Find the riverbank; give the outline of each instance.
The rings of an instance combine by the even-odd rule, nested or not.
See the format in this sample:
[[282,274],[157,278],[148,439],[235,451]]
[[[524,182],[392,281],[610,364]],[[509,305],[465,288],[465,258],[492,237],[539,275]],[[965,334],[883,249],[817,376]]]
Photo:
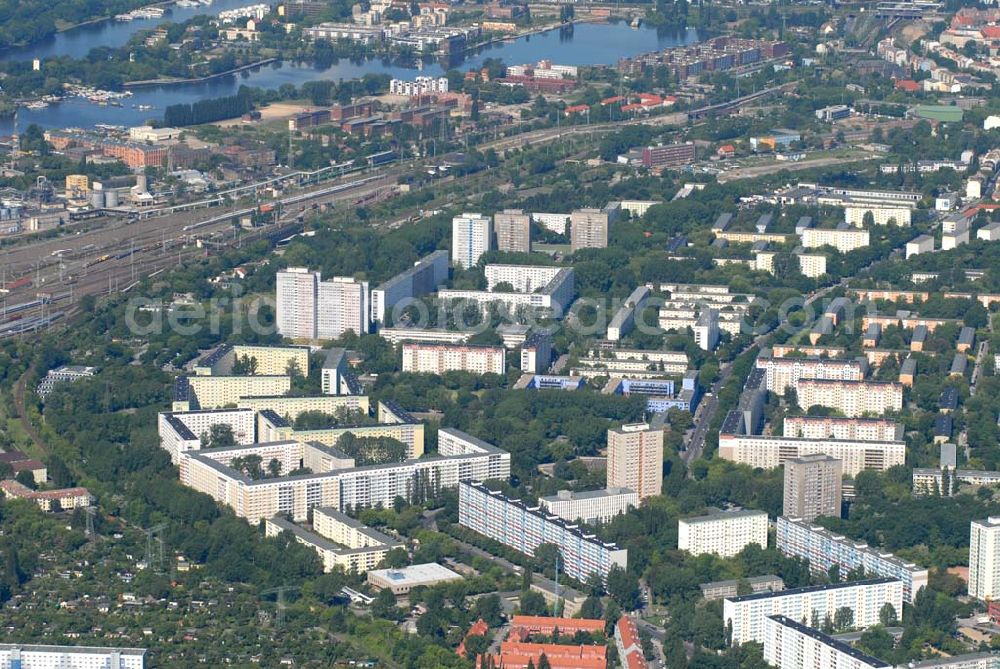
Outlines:
[[184,84],[194,84],[206,82],[219,78],[238,73],[243,71],[255,69],[282,60],[276,57],[266,59],[234,68],[226,71],[197,78],[166,78],[128,82],[123,83],[123,87],[127,89],[134,88],[165,86]]

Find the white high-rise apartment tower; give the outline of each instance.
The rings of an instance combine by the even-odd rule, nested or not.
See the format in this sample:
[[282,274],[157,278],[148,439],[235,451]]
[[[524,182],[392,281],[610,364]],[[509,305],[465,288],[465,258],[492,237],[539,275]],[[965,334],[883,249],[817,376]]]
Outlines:
[[280,335],[294,339],[310,339],[315,336],[316,328],[315,307],[317,292],[318,274],[301,267],[292,267],[276,273],[276,318],[278,331]]
[[968,591],[969,595],[981,600],[996,599],[1000,594],[1000,517],[992,516],[984,520],[974,520],[970,524],[969,580]]
[[350,277],[335,277],[331,280],[319,282],[316,312],[317,331],[316,337],[320,339],[336,339],[350,330],[359,335],[369,332],[369,282],[358,281]]
[[321,273],[302,268],[290,268],[277,272],[276,317],[279,335],[295,339],[334,339],[351,330],[360,335],[368,332],[370,320],[369,293],[368,283],[348,277],[336,277],[327,281],[322,281]]
[[454,265],[467,269],[476,265],[482,255],[492,249],[492,220],[477,213],[464,213],[453,218],[452,241],[452,261]]

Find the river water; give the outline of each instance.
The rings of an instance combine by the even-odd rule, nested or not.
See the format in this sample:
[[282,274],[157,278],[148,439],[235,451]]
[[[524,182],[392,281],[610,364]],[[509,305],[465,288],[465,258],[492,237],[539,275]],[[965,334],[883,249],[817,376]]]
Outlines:
[[[123,107],[102,106],[75,99],[37,110],[22,109],[18,115],[21,129],[33,123],[46,128],[91,127],[97,124],[138,125],[152,118],[161,118],[165,106],[234,94],[242,84],[274,90],[284,84],[300,85],[313,80],[349,80],[370,73],[385,73],[398,78],[412,78],[418,74],[437,75],[452,67],[465,70],[480,66],[487,58],[499,58],[509,65],[531,63],[547,57],[557,64],[576,65],[612,64],[619,58],[698,41],[696,30],[659,30],[652,28],[631,28],[626,23],[606,24],[576,24],[571,30],[554,30],[488,46],[450,63],[431,62],[412,67],[381,60],[354,62],[343,59],[326,68],[287,62],[276,62],[256,69],[197,83],[138,88],[132,97],[123,100]],[[136,31],[161,22],[166,19],[126,22],[108,22],[81,27],[58,35],[47,42],[3,53],[4,58],[28,59],[63,54],[84,56],[92,45],[120,46]],[[247,4],[247,0],[216,0],[208,10],[212,13]],[[207,8],[182,9],[174,7],[169,20],[183,20]],[[11,121],[0,121],[0,133],[9,133],[13,127]],[[153,110],[139,110],[138,105],[151,105]]]

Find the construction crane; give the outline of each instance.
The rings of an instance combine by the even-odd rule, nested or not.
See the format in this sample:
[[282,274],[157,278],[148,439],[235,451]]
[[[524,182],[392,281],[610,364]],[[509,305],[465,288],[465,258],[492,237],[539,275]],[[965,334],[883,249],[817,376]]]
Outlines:
[[277,610],[276,623],[276,628],[281,628],[284,626],[286,605],[285,598],[285,593],[294,592],[300,590],[300,586],[280,586],[260,592],[261,597],[272,594],[276,595]]

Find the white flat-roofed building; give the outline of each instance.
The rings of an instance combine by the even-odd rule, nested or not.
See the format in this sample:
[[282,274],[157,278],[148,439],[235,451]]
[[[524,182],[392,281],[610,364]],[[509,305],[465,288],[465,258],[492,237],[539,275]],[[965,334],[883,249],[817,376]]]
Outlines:
[[836,409],[848,417],[856,417],[868,414],[880,415],[890,411],[898,411],[902,409],[902,387],[899,383],[866,381],[844,380],[802,379],[798,383],[796,388],[799,407],[807,411],[812,406],[822,406]]
[[766,389],[781,395],[791,389],[796,389],[800,380],[807,379],[846,380],[861,381],[864,377],[867,366],[863,361],[854,359],[850,360],[823,358],[793,358],[757,357],[756,368],[765,370]]
[[970,237],[970,230],[967,223],[963,227],[956,229],[951,232],[945,232],[942,234],[941,251],[952,250],[961,245],[969,243]]
[[852,203],[844,207],[845,221],[849,225],[860,228],[866,224],[866,215],[870,213],[873,225],[880,225],[911,226],[912,210],[907,207],[896,207],[872,204]]
[[392,344],[397,344],[405,341],[427,343],[459,344],[467,342],[474,332],[466,331],[453,331],[437,328],[417,328],[402,327],[398,328],[381,328],[377,334]]
[[505,283],[510,284],[514,292],[525,293],[531,293],[543,290],[555,279],[564,268],[557,266],[513,265],[501,264],[490,264],[485,266],[484,272],[487,283],[487,290],[493,291],[498,284]]
[[67,646],[2,643],[0,647],[0,667],[12,669],[144,669],[147,649],[131,648],[111,648],[80,646]]
[[[402,545],[387,536],[365,527],[353,519],[332,510],[326,510],[345,518],[345,524],[358,528],[355,533],[368,539],[353,546],[325,535],[314,523],[314,533],[279,516],[265,520],[265,536],[276,536],[286,532],[291,532],[297,541],[313,549],[319,556],[323,563],[325,573],[330,573],[339,567],[350,573],[364,573],[378,566],[385,558],[388,552]],[[314,519],[321,510],[314,508]]]
[[456,430],[452,430],[452,453],[389,464],[351,467],[349,462],[332,462],[330,470],[308,474],[254,480],[230,466],[234,458],[258,454],[264,464],[276,458],[282,466],[280,471],[286,474],[307,460],[311,445],[292,440],[274,443],[186,452],[182,454],[179,469],[182,483],[209,496],[232,509],[236,515],[254,524],[279,514],[286,515],[296,522],[306,521],[310,508],[331,507],[337,510],[370,508],[379,505],[389,509],[397,497],[412,500],[438,489],[456,487],[460,480],[507,479],[510,475],[510,454]]
[[386,319],[392,317],[395,310],[405,307],[411,300],[432,292],[448,279],[449,263],[449,251],[439,249],[418,261],[411,267],[371,290],[371,321],[377,328],[386,323]]
[[161,447],[168,452],[174,465],[179,462],[180,454],[189,450],[201,449],[202,441],[210,435],[212,427],[216,425],[226,426],[230,429],[236,444],[247,445],[255,442],[256,411],[249,409],[217,409],[215,410],[176,412],[161,412],[158,416],[158,431]]
[[908,259],[913,256],[934,251],[935,245],[935,240],[933,236],[928,234],[924,234],[917,237],[907,243],[905,249],[905,257]]
[[501,375],[506,372],[506,349],[501,346],[482,346],[414,343],[403,343],[402,348],[402,371],[406,372],[427,373],[440,375],[450,371],[466,371],[478,374],[485,374],[489,373]]
[[810,439],[764,435],[742,435],[721,433],[718,452],[720,458],[757,468],[772,469],[785,464],[788,460],[809,455],[825,454],[843,461],[843,473],[852,476],[866,469],[883,471],[893,466],[905,464],[906,445],[904,441],[875,441],[824,439]]
[[594,573],[605,579],[613,566],[627,569],[627,550],[582,531],[577,525],[569,523],[558,516],[544,513],[539,507],[530,507],[519,500],[511,499],[476,482],[462,481],[459,486],[459,521],[461,525],[533,558],[536,548],[543,544],[554,544],[560,549],[564,574],[581,582],[586,582]]
[[[440,289],[437,296],[443,300],[456,300],[479,304],[483,309],[495,305],[503,305],[515,316],[521,307],[551,310],[554,318],[562,318],[576,294],[574,269],[566,267],[499,265],[486,265],[486,273],[489,289],[485,290]],[[513,291],[495,291],[498,284],[511,284]]]
[[432,93],[447,93],[449,90],[449,81],[446,77],[416,76],[414,81],[403,80],[399,79],[392,79],[390,82],[389,93],[395,95],[414,96]]
[[491,219],[476,213],[463,213],[462,215],[454,217],[452,223],[452,264],[467,269],[476,265],[482,255],[493,248],[492,244],[493,228]]
[[720,328],[719,323],[719,313],[714,309],[705,309],[698,316],[692,329],[696,345],[702,350],[712,352],[718,344]]
[[396,596],[407,594],[414,588],[420,586],[428,587],[458,580],[462,580],[463,576],[436,563],[423,563],[400,568],[374,570],[367,572],[367,582],[377,590],[388,589]]
[[570,214],[535,212],[530,213],[531,221],[549,230],[558,234],[565,235],[570,221]]
[[741,510],[720,512],[678,521],[678,548],[687,551],[693,555],[714,554],[723,557],[733,557],[748,545],[756,544],[763,548],[767,548],[768,517],[765,511]]
[[765,621],[771,616],[782,615],[795,620],[823,621],[828,617],[832,620],[838,609],[849,608],[854,614],[853,627],[863,629],[880,623],[879,614],[886,603],[891,604],[899,616],[903,601],[902,582],[892,578],[876,578],[867,580],[797,588],[773,593],[762,593],[724,599],[723,618],[727,627],[732,627],[732,644],[737,645],[753,641],[763,643],[766,637]]
[[[912,473],[913,489],[914,494],[933,494],[935,490],[943,493],[943,473],[941,468],[914,468]],[[949,473],[953,487],[958,483],[976,486],[993,486],[1000,485],[1000,472],[996,471],[953,469]]]
[[991,516],[984,520],[972,520],[970,526],[969,572],[968,591],[970,596],[984,601],[997,599],[1000,594],[1000,516]]
[[842,253],[846,253],[859,248],[870,246],[870,232],[866,230],[861,230],[854,228],[805,228],[801,234],[801,240],[804,248],[815,248],[825,246],[832,246]]
[[[904,601],[912,603],[916,595],[928,582],[928,570],[896,557],[891,553],[880,551],[863,542],[855,541],[800,519],[781,517],[776,520],[776,546],[783,554],[808,560],[813,574],[826,575],[834,565],[838,566],[842,578],[852,571],[863,569],[866,574],[895,579],[902,581]],[[897,607],[897,616],[901,609]]]
[[320,412],[328,414],[336,414],[341,411],[369,413],[370,409],[369,397],[362,395],[321,395],[317,396],[293,396],[247,397],[241,398],[236,405],[241,409],[249,409],[258,412],[269,409],[290,422],[294,422],[301,413],[308,412]]
[[771,592],[781,591],[785,589],[784,581],[780,577],[773,575],[760,576],[703,583],[699,585],[703,598],[708,601],[739,596],[739,592],[741,584],[749,587],[752,593]]
[[243,397],[286,395],[291,387],[291,377],[287,375],[266,375],[250,376],[234,375],[232,376],[184,376],[175,378],[173,407],[173,411],[189,411],[195,409],[215,409],[234,405]]
[[46,375],[39,383],[36,389],[36,393],[43,399],[49,394],[56,385],[63,383],[71,383],[81,379],[93,377],[97,369],[93,367],[74,365],[64,365],[48,371]]
[[783,419],[783,436],[788,437],[811,439],[823,439],[830,438],[844,440],[873,441],[903,441],[904,424],[890,420],[882,419],[800,416],[788,416]]
[[639,286],[631,293],[622,306],[615,314],[609,324],[606,338],[610,341],[618,341],[634,329],[636,315],[641,314],[651,293],[651,289],[647,286]]
[[550,366],[552,355],[552,344],[550,335],[546,333],[536,333],[531,335],[521,344],[520,357],[520,369],[526,373],[542,374],[546,372]]
[[765,618],[764,658],[767,663],[779,669],[802,669],[806,667],[820,667],[824,669],[893,669],[891,664],[867,655],[849,644],[833,638],[784,615],[776,615]]
[[985,241],[996,241],[1000,240],[1000,222],[991,222],[977,230],[976,235],[977,239]]
[[588,524],[609,522],[613,517],[620,515],[639,505],[639,498],[636,492],[621,488],[610,488],[601,490],[580,492],[561,490],[555,495],[539,498],[540,505],[547,511],[571,522],[581,521]]
[[826,255],[818,254],[797,253],[794,254],[798,261],[800,271],[805,277],[815,278],[826,274],[827,270],[827,259]]
[[296,366],[303,375],[308,375],[310,349],[306,346],[265,346],[241,344],[223,344],[198,360],[194,365],[192,371],[199,376],[225,376],[233,374],[233,369],[239,364],[249,365],[253,369],[248,369],[245,373],[251,375],[286,375],[290,365]]
[[993,652],[979,652],[945,657],[941,657],[913,662],[899,669],[1000,669],[1000,654]]

